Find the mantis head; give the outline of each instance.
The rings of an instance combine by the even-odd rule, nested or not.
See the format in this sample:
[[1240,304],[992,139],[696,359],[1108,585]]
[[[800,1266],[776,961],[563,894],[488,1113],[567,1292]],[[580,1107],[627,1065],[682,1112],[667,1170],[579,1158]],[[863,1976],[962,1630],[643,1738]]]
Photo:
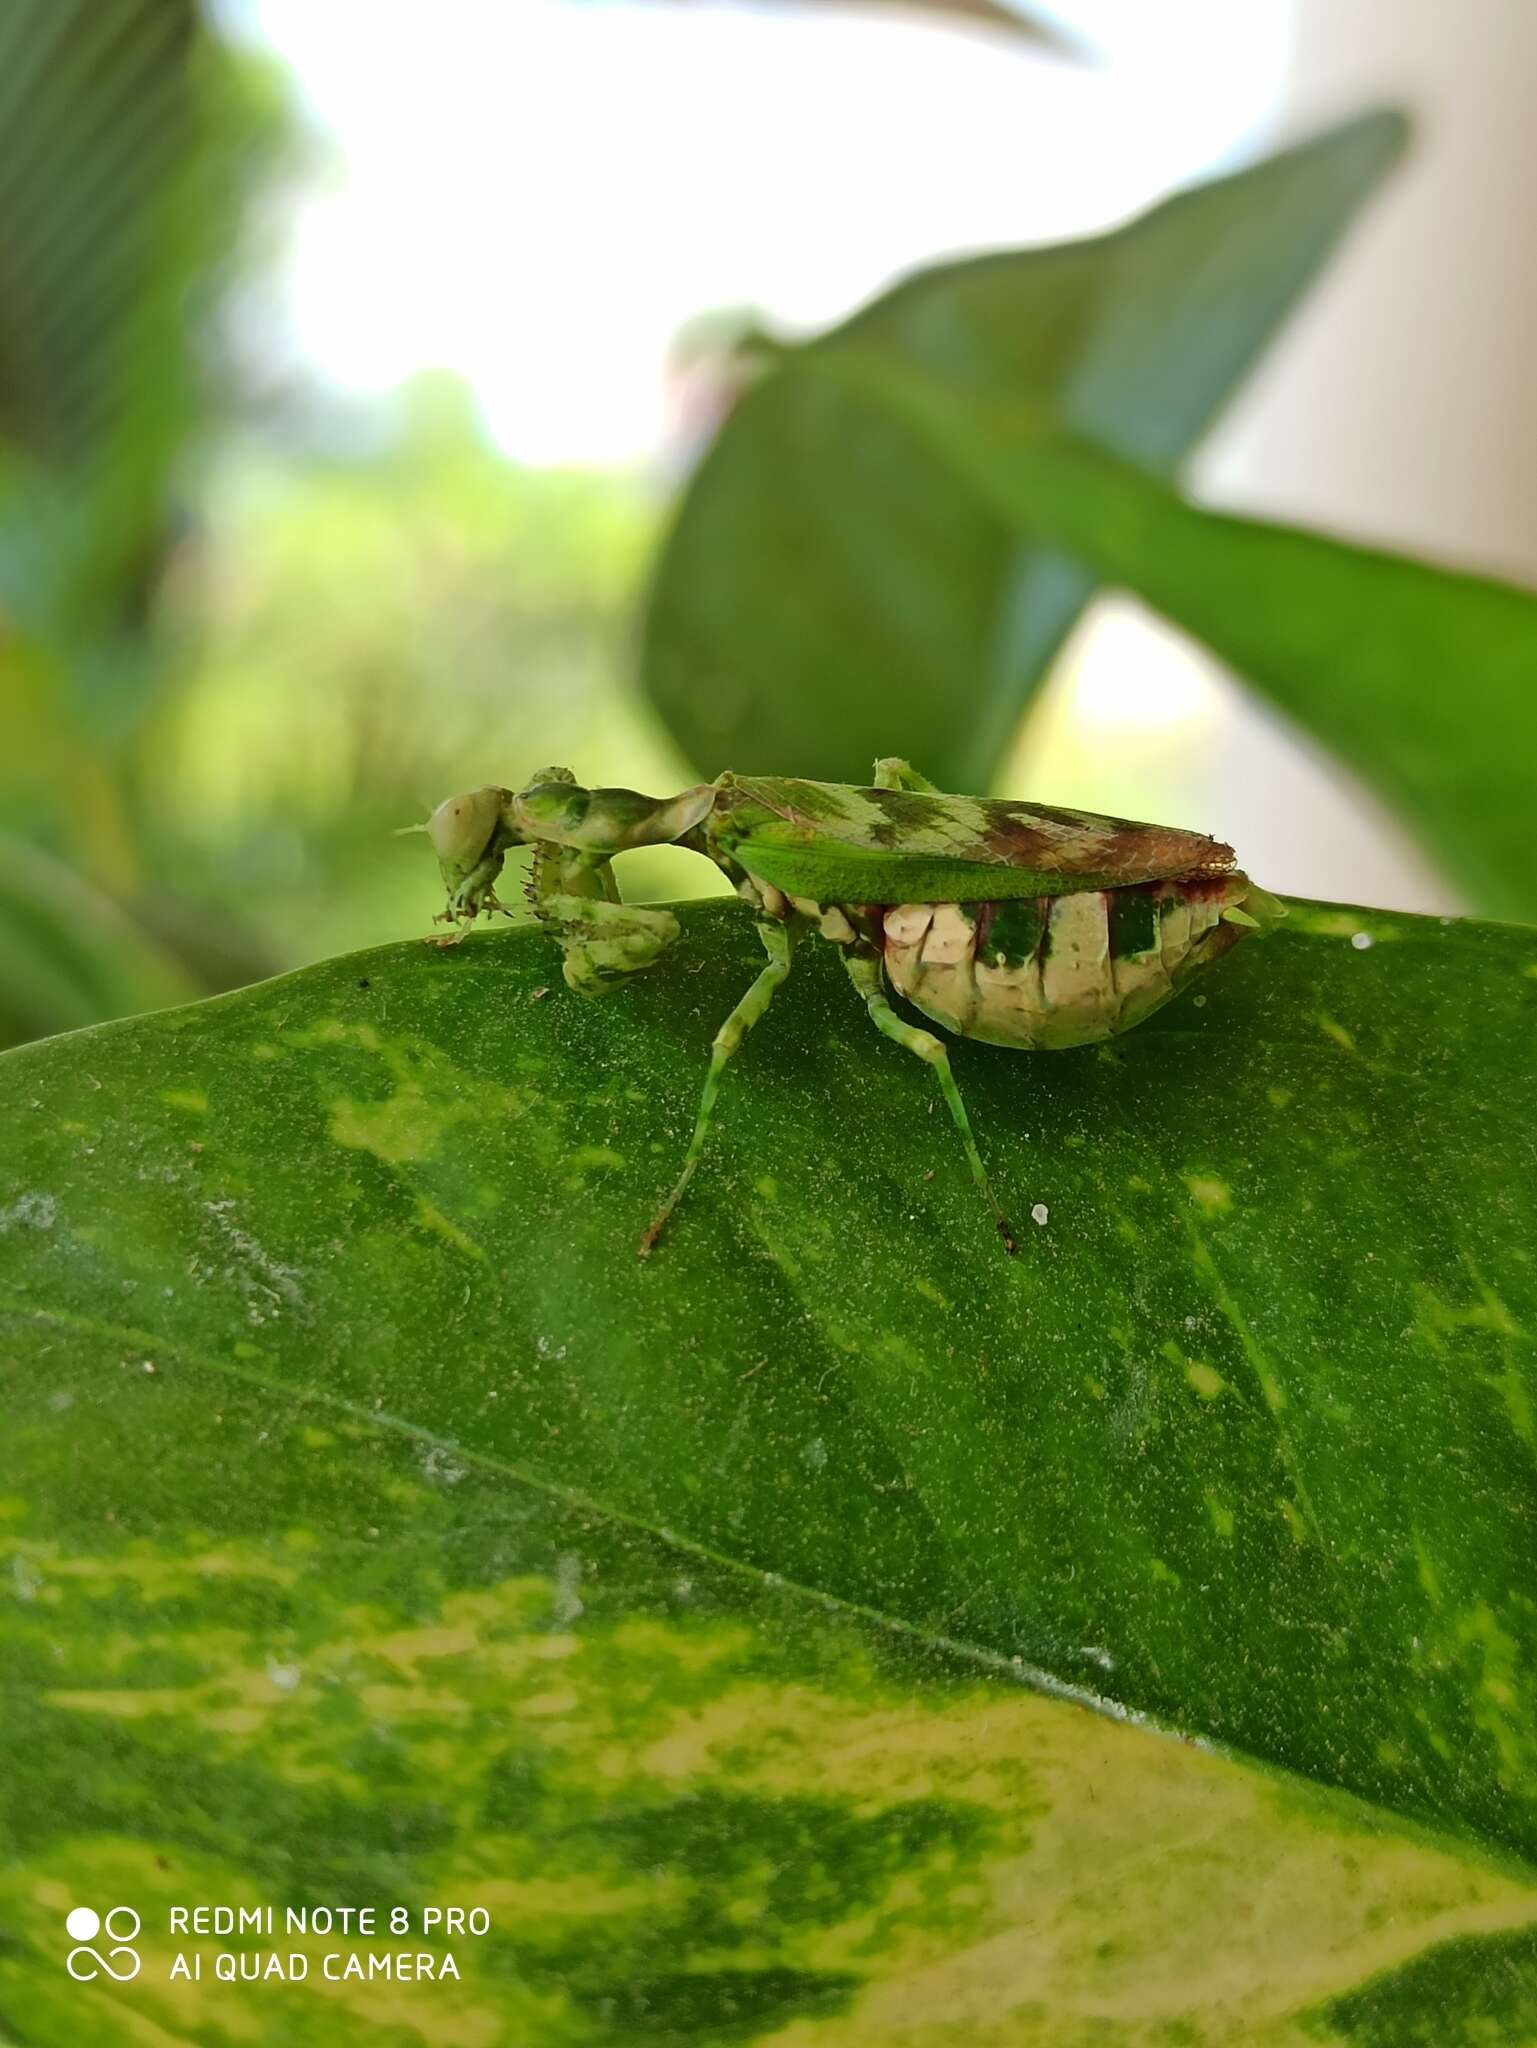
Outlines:
[[433,811],[424,828],[437,856],[448,897],[447,918],[472,920],[483,910],[497,907],[494,889],[508,847],[517,837],[506,825],[506,806],[512,801],[509,790],[489,786],[445,800]]
[[521,792],[491,785],[444,800],[431,815],[424,828],[434,848],[448,897],[446,921],[472,921],[481,911],[500,908],[493,890],[510,846],[527,845],[556,853],[562,872],[593,867],[633,848],[681,840],[707,816],[715,799],[714,785],[700,785],[665,800],[618,788],[587,789],[577,783],[569,770],[554,767],[541,770]]

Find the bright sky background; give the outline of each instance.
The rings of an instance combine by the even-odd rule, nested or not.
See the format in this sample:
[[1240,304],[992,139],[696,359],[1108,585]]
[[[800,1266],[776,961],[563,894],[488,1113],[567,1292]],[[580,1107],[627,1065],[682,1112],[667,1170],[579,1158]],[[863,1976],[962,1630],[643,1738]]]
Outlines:
[[753,304],[786,323],[822,324],[901,272],[942,252],[1076,235],[1108,223],[1253,145],[1273,115],[1285,75],[1290,0],[1074,0],[1070,20],[1104,54],[1081,65],[1046,60],[1009,33],[935,26],[918,15],[811,0],[709,5],[654,0],[227,0],[221,15],[283,56],[335,158],[294,219],[281,296],[285,350],[344,388],[382,391],[423,366],[453,367],[475,387],[493,436],[520,460],[602,462],[646,456],[664,438],[666,351],[682,322],[714,307]]

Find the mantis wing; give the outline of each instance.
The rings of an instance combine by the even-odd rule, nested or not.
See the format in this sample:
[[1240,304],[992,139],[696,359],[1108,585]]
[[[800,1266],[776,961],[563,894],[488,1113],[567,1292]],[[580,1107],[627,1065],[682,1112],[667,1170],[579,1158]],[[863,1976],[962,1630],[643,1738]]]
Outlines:
[[1200,833],[1018,801],[836,785],[789,778],[751,778],[723,775],[708,828],[713,840],[747,871],[787,894],[828,902],[965,902],[1110,889],[1145,882],[1236,872],[1232,848]]

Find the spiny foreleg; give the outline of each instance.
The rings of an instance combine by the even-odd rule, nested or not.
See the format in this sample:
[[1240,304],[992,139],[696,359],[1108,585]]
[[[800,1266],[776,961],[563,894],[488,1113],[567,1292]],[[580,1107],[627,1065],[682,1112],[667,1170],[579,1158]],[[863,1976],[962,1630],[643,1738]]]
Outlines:
[[562,948],[564,979],[574,991],[585,996],[601,995],[621,985],[632,974],[648,968],[681,935],[677,920],[669,910],[622,903],[611,860],[591,853],[542,845],[536,846],[525,892],[533,915]]
[[568,986],[583,996],[601,995],[621,986],[631,974],[647,969],[681,934],[677,919],[668,909],[616,903],[602,899],[551,893],[540,900],[537,917],[560,945],[564,956],[563,975]]

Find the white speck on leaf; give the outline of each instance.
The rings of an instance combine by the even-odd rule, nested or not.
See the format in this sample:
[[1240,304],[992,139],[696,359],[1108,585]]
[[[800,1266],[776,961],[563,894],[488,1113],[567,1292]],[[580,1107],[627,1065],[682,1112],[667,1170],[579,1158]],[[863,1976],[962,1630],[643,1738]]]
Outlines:
[[0,1210],[0,1232],[20,1223],[39,1230],[50,1230],[57,1219],[57,1201],[53,1196],[41,1193],[26,1193],[10,1206]]
[[1030,1212],[1032,1219],[1036,1225],[1044,1227],[1047,1223],[1049,1218],[1049,1209],[1046,1204],[1037,1202],[1032,1208]]
[[431,1445],[425,1449],[420,1458],[420,1468],[427,1480],[446,1486],[456,1485],[465,1477],[465,1468],[444,1445]]
[[226,1275],[247,1297],[247,1321],[258,1327],[280,1312],[282,1304],[301,1310],[307,1306],[299,1284],[299,1269],[279,1262],[268,1253],[258,1240],[233,1220],[234,1201],[229,1198],[204,1202],[202,1206],[240,1262],[226,1271]]
[[802,1456],[805,1463],[811,1470],[822,1470],[828,1463],[828,1453],[824,1442],[820,1439],[814,1439],[807,1443],[803,1449]]
[[301,1666],[269,1660],[266,1665],[266,1673],[272,1685],[279,1691],[290,1692],[296,1689],[300,1683],[302,1675]]
[[558,1624],[566,1624],[576,1620],[584,1611],[584,1604],[577,1591],[582,1573],[581,1559],[573,1553],[564,1553],[556,1559],[552,1605],[552,1617]]
[[1358,951],[1364,951],[1370,948],[1373,943],[1371,935],[1364,931],[1356,931],[1351,938],[1351,946]]

